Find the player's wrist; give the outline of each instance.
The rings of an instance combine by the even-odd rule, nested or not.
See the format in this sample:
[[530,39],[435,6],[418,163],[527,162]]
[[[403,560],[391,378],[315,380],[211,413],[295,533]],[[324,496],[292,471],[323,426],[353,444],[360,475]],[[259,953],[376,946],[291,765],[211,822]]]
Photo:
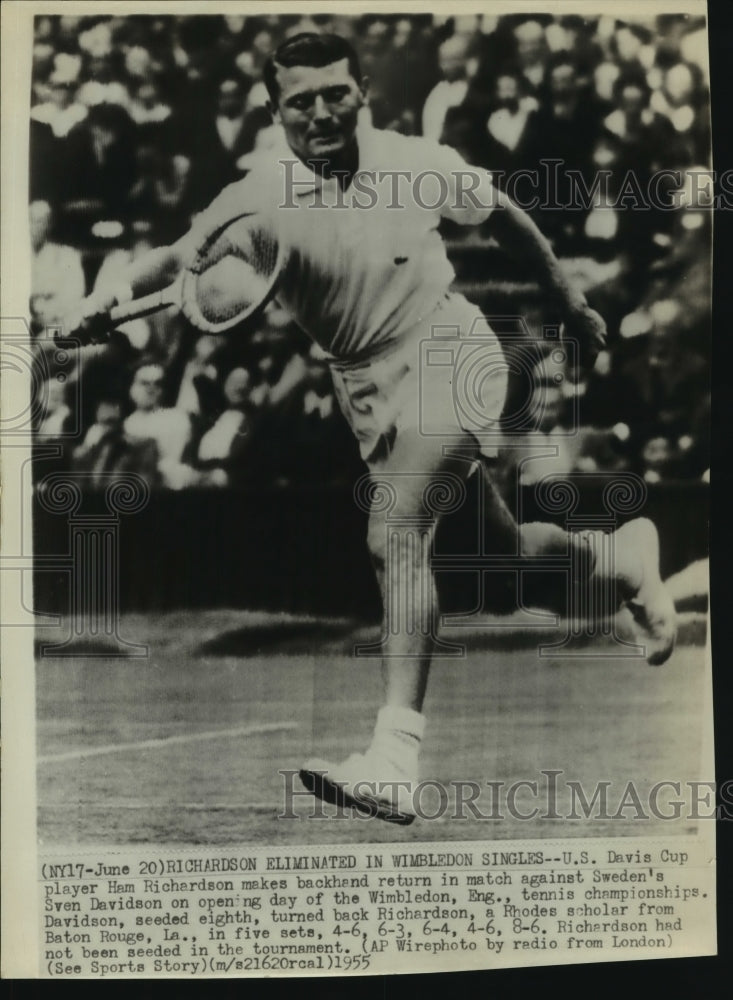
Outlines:
[[107,313],[114,308],[132,301],[134,296],[130,284],[119,282],[113,285],[106,286],[91,293],[82,303],[82,315],[86,319]]
[[118,306],[124,305],[132,301],[134,297],[133,289],[129,282],[122,281],[117,283],[110,288],[110,294],[114,300],[113,305]]

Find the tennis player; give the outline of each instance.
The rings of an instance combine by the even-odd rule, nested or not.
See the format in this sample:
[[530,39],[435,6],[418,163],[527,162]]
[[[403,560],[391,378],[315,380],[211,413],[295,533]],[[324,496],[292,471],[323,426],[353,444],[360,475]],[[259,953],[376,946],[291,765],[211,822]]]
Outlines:
[[[382,592],[385,621],[382,649],[384,697],[369,748],[341,762],[310,760],[300,771],[305,787],[322,798],[366,809],[387,820],[408,824],[415,816],[411,792],[419,777],[418,756],[426,725],[422,710],[435,639],[437,600],[430,565],[431,542],[440,516],[430,498],[436,484],[459,486],[474,469],[483,470],[478,442],[497,429],[505,398],[507,370],[498,341],[478,309],[451,289],[454,274],[437,227],[443,217],[464,225],[488,224],[502,247],[520,258],[563,312],[566,335],[577,342],[589,366],[605,343],[605,323],[565,278],[550,247],[530,218],[492,185],[490,173],[468,166],[454,150],[431,140],[368,128],[359,119],[368,95],[353,48],[339,36],[304,33],[286,40],[268,64],[264,76],[282,145],[254,156],[249,175],[224,190],[177,244],[155,250],[130,266],[121,285],[96,292],[82,304],[87,319],[171,282],[206,236],[227,220],[247,211],[259,212],[288,251],[277,297],[328,356],[337,397],[375,482],[367,540]],[[676,628],[673,604],[659,577],[657,531],[647,519],[634,520],[616,531],[613,565],[605,565],[591,532],[569,534],[553,524],[517,524],[490,487],[486,536],[498,549],[533,556],[574,553],[589,582],[606,585],[631,609],[651,663],[662,663],[672,652]],[[482,425],[462,418],[455,403],[452,367],[421,360],[421,346],[439,328],[480,343],[484,358],[494,359],[482,384]],[[385,490],[390,523],[408,525],[403,533],[392,531],[388,550]]]

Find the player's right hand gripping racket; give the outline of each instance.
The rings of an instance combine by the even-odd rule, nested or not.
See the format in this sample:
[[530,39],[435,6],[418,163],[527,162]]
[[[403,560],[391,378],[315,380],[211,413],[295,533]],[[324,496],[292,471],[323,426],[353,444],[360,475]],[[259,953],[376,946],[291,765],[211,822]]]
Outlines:
[[113,326],[154,313],[171,306],[177,306],[197,329],[203,332],[217,334],[226,332],[256,317],[274,296],[283,265],[283,248],[264,218],[256,213],[246,213],[228,221],[213,232],[196,249],[193,257],[171,285],[157,292],[114,308],[109,315],[109,323]]

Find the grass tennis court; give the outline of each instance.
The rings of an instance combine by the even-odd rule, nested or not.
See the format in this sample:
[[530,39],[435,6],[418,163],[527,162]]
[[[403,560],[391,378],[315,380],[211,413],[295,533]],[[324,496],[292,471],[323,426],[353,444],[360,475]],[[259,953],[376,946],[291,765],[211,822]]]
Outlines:
[[[367,745],[380,695],[379,660],[352,658],[353,642],[371,637],[375,630],[345,622],[219,610],[124,617],[120,631],[127,640],[148,643],[148,658],[42,657],[36,662],[39,836],[43,844],[213,844],[287,844],[457,840],[694,833],[695,823],[549,819],[454,819],[419,820],[406,829],[376,820],[309,818],[309,799],[294,799],[295,819],[282,819],[285,783],[278,770],[294,770],[312,753],[334,759]],[[465,658],[435,662],[426,705],[428,728],[422,756],[422,777],[445,782],[542,780],[541,769],[563,770],[563,778],[588,784],[610,780],[609,802],[614,813],[627,782],[633,780],[641,794],[657,781],[705,780],[700,764],[706,678],[703,617],[684,615],[677,649],[664,668],[649,668],[643,660],[610,658],[611,647],[596,643],[586,648],[593,658],[538,659],[536,635],[513,625],[444,635],[466,642]],[[517,801],[524,811],[539,803],[519,795]],[[557,640],[558,632],[546,631],[539,641]]]

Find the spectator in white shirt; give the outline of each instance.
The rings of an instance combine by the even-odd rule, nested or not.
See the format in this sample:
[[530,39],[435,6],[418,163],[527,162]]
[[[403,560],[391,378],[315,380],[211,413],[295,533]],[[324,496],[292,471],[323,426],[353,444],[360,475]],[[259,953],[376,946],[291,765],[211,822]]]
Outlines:
[[130,398],[136,408],[125,420],[124,428],[127,437],[133,441],[153,440],[157,446],[158,456],[158,468],[165,486],[175,490],[194,484],[198,478],[194,470],[182,460],[191,440],[191,427],[189,417],[179,409],[161,407],[163,395],[165,373],[162,365],[148,362],[140,365],[135,374],[130,391]]
[[77,86],[73,80],[65,78],[65,75],[58,70],[54,70],[49,79],[48,100],[35,106],[31,111],[31,117],[35,120],[49,125],[55,137],[59,139],[66,137],[74,126],[85,119],[88,112],[86,106],[77,100],[75,95]]
[[439,141],[442,135],[446,116],[449,110],[462,104],[466,98],[469,86],[469,68],[475,68],[468,58],[469,42],[465,36],[455,35],[443,42],[439,49],[439,64],[443,79],[432,89],[425,102],[422,115],[422,125],[423,135]]
[[53,220],[52,209],[48,202],[39,200],[30,203],[30,227],[32,256],[31,269],[31,314],[37,328],[60,323],[85,291],[85,278],[80,254],[75,248],[53,242],[50,238]]
[[176,405],[178,409],[187,413],[193,418],[199,418],[202,414],[202,408],[199,390],[201,384],[200,380],[205,379],[213,386],[217,379],[217,369],[212,361],[212,357],[221,345],[217,337],[206,334],[198,338],[195,345],[193,355],[187,363],[184,370],[181,382]]
[[161,98],[158,86],[151,80],[143,80],[137,87],[129,106],[129,112],[134,122],[139,125],[160,125],[171,117],[171,108]]
[[519,77],[512,73],[502,73],[496,80],[496,99],[498,107],[489,117],[486,125],[489,135],[505,152],[504,158],[508,160],[507,154],[513,154],[517,150],[526,131],[528,121],[530,116],[538,107],[537,101],[531,97],[522,98]]
[[549,52],[543,28],[539,22],[531,20],[518,25],[514,31],[517,48],[517,57],[520,69],[526,85],[530,91],[536,93],[541,87],[544,81],[548,56]]
[[215,485],[238,484],[246,479],[247,470],[242,463],[251,442],[253,419],[251,396],[252,382],[249,372],[244,367],[235,367],[224,380],[223,391],[227,406],[215,423],[202,438],[198,450],[199,465],[210,473],[207,481]]

